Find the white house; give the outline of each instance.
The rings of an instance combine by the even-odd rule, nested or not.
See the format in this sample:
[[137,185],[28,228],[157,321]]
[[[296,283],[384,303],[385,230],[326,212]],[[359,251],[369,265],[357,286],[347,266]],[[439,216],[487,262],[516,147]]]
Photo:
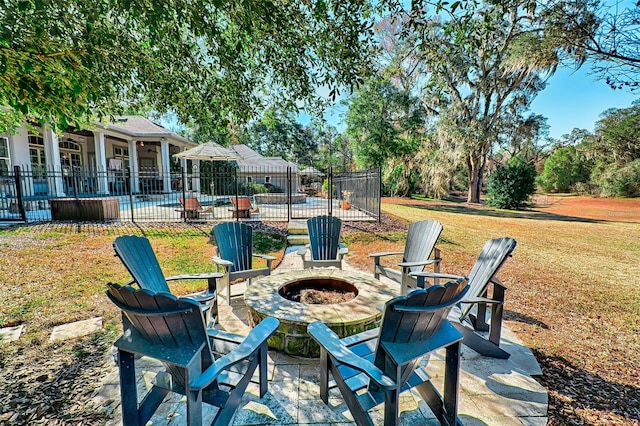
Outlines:
[[[46,126],[37,128],[38,132],[30,132],[25,123],[13,134],[0,134],[0,176],[7,176],[17,165],[29,179],[23,195],[65,196],[72,190],[78,193],[84,192],[105,195],[126,192],[139,193],[144,185],[164,193],[176,190],[176,183],[171,181],[170,173],[172,162],[178,162],[172,155],[197,145],[179,135],[140,116],[121,116],[111,123],[94,123],[93,128],[85,130],[71,129],[59,135]],[[128,172],[136,178],[125,180]],[[186,166],[186,160],[182,160],[182,166]]]
[[279,157],[265,157],[243,144],[237,144],[230,147],[242,158],[237,161],[239,172],[239,177],[247,183],[255,183],[282,188],[285,192],[288,188],[287,177],[288,170],[291,170],[291,193],[297,193],[299,185],[299,168],[295,163],[287,161]]

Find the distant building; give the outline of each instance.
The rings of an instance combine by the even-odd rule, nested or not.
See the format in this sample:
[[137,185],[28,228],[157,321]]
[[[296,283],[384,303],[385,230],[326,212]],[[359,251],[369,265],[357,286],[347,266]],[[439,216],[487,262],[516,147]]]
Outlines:
[[289,187],[288,183],[288,172],[291,172],[291,188],[292,193],[297,193],[299,186],[299,168],[295,163],[287,161],[279,157],[265,157],[243,144],[229,146],[243,159],[237,161],[239,172],[240,181],[246,183],[251,182],[265,185],[272,188],[280,188],[283,192]]

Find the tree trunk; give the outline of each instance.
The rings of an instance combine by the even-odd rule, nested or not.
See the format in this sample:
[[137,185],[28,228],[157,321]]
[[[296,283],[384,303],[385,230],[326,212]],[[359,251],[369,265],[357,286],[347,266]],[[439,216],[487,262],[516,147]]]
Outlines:
[[480,198],[482,185],[482,181],[485,165],[485,160],[483,156],[479,158],[475,157],[476,158],[471,157],[468,159],[467,166],[469,186],[468,189],[468,196],[467,203],[480,203]]

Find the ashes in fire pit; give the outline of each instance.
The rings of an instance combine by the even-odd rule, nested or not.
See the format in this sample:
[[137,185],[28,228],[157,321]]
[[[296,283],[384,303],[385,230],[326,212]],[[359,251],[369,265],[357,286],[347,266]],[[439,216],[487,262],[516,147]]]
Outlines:
[[316,278],[314,279],[301,280],[284,285],[279,290],[280,295],[285,298],[292,301],[308,304],[337,304],[346,302],[356,297],[358,293],[357,287],[343,280],[328,278]]

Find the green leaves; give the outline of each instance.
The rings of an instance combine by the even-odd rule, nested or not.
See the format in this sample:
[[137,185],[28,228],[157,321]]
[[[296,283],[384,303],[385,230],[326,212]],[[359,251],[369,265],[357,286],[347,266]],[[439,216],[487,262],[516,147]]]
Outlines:
[[237,2],[190,0],[169,0],[165,2],[108,0],[44,0],[37,2],[29,1],[3,2],[0,13],[3,23],[0,40],[0,65],[3,69],[0,98],[16,111],[29,111],[36,119],[47,118],[55,128],[58,122],[88,122],[97,115],[116,114],[129,104],[134,105],[143,100],[147,107],[160,113],[173,110],[182,123],[193,123],[203,127],[215,127],[228,121],[241,122],[250,119],[266,104],[286,105],[291,110],[316,103],[318,85],[327,85],[336,98],[342,89],[362,80],[363,74],[370,65],[369,49],[373,44],[369,31],[373,21],[366,17],[370,5],[360,0],[301,3],[291,0],[276,2],[265,0]]

